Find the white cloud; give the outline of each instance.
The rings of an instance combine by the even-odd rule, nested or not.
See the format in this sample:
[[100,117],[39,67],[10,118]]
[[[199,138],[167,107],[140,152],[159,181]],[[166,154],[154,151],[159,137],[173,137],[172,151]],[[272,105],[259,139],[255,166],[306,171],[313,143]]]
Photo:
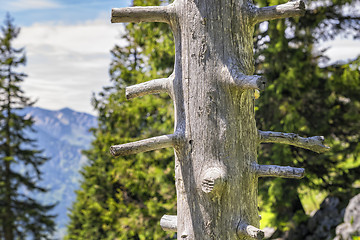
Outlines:
[[9,10],[12,11],[26,10],[45,9],[58,8],[62,6],[58,3],[52,0],[11,0],[13,1],[9,1],[6,3],[4,8]]
[[19,36],[15,43],[19,47],[25,46],[28,61],[24,71],[30,76],[23,82],[23,88],[28,96],[39,99],[36,105],[42,107],[49,109],[57,109],[65,107],[70,107],[76,110],[85,112],[94,113],[90,103],[92,93],[101,91],[102,87],[110,84],[108,73],[109,65],[111,60],[109,51],[113,48],[115,44],[126,44],[119,39],[120,33],[123,29],[123,25],[106,23],[101,16],[100,20],[89,21],[85,23],[74,25],[52,24],[36,24],[29,27],[23,27]]
[[336,38],[335,40],[328,42],[321,47],[331,47],[326,51],[326,55],[331,59],[331,62],[352,60],[359,56],[360,54],[360,41],[358,40],[344,39],[340,38]]
[[[107,86],[110,84],[108,74],[109,64],[111,60],[109,51],[116,44],[125,44],[125,42],[120,43],[119,37],[122,30],[123,32],[123,25],[119,24],[110,24],[108,13],[103,13],[95,20],[85,22],[80,24],[72,25],[49,23],[35,24],[28,27],[23,27],[19,36],[15,43],[19,47],[25,46],[28,60],[25,71],[29,76],[24,82],[23,87],[28,96],[39,99],[37,105],[49,109],[57,109],[65,107],[70,107],[76,110],[85,112],[94,113],[90,102],[92,93],[101,91],[103,86]],[[330,57],[332,62],[336,60],[354,58],[360,54],[360,44],[355,41],[337,39],[329,45],[333,46],[327,52]]]

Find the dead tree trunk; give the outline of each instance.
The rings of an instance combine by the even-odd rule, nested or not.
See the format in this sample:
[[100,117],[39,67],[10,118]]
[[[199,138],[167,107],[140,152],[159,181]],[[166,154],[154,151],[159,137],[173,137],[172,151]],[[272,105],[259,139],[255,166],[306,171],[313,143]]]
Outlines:
[[303,15],[305,8],[303,1],[295,1],[272,7],[258,8],[247,0],[177,0],[169,6],[149,7],[134,7],[112,10],[112,22],[133,22],[152,21],[168,23],[173,31],[176,49],[176,60],[173,74],[167,78],[154,80],[127,88],[126,95],[130,98],[152,93],[166,92],[173,98],[175,109],[175,130],[173,134],[162,136],[127,144],[112,146],[111,151],[114,156],[137,153],[172,146],[175,150],[175,177],[177,193],[177,216],[164,216],[160,223],[164,230],[178,231],[178,239],[262,239],[263,233],[259,228],[259,220],[257,198],[257,177],[270,176],[292,178],[302,178],[305,169],[275,166],[266,166],[257,164],[257,146],[262,142],[276,142],[294,145],[319,152],[326,150],[321,137],[303,138],[293,134],[257,131],[254,113],[254,91],[265,88],[265,78],[254,75],[253,42],[254,25],[261,21]]

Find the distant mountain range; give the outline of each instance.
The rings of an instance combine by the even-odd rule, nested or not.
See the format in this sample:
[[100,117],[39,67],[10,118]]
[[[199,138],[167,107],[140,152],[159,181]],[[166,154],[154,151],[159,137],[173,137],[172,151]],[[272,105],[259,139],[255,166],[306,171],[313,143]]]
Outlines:
[[37,140],[38,150],[43,150],[43,154],[51,159],[41,167],[42,177],[41,186],[50,189],[46,194],[40,194],[36,197],[44,203],[51,204],[57,202],[59,203],[55,208],[52,213],[57,214],[56,222],[58,230],[55,236],[56,239],[62,239],[65,233],[68,220],[67,213],[72,204],[75,199],[75,192],[79,187],[81,177],[79,171],[87,161],[86,157],[81,154],[82,150],[88,149],[93,138],[92,134],[88,130],[97,126],[97,118],[89,114],[74,111],[68,108],[55,111],[48,110],[36,107],[32,107],[21,110],[21,114],[31,115],[35,121],[34,128],[36,132],[32,132],[28,133],[30,137]]

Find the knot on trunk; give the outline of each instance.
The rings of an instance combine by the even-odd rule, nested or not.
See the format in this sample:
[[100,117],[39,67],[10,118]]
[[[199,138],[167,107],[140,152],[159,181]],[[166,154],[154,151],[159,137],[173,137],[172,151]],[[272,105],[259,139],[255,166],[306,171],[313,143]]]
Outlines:
[[201,183],[201,188],[204,193],[211,193],[216,194],[220,196],[226,182],[227,176],[227,172],[225,168],[226,167],[217,166],[219,167],[213,167],[209,168],[203,173]]

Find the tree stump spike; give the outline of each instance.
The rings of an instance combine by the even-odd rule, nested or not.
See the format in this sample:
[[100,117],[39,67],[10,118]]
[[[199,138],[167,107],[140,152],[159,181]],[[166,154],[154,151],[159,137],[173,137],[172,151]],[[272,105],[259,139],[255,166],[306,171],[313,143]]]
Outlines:
[[173,73],[167,78],[156,79],[146,82],[138,84],[128,87],[126,87],[126,97],[128,100],[137,97],[143,96],[148,94],[152,94],[161,93],[165,92],[171,95],[171,87],[173,82],[175,78],[175,74]]
[[251,89],[264,90],[266,85],[267,80],[266,79],[264,76],[254,75],[246,75],[242,73],[238,73],[233,75],[234,78],[233,78],[235,86],[236,86],[242,89]]
[[301,168],[297,168],[288,166],[266,165],[263,165],[255,164],[254,163],[253,168],[258,177],[274,177],[289,178],[293,178],[298,179],[303,178],[305,173],[305,169]]
[[266,85],[267,80],[264,76],[256,75],[247,75],[243,73],[240,69],[240,68],[233,59],[230,59],[229,62],[228,66],[223,67],[222,72],[221,74],[227,76],[225,79],[230,79],[230,84],[239,88],[244,89],[253,89],[264,90]]
[[173,9],[171,4],[167,6],[154,6],[138,7],[112,8],[111,17],[111,21],[112,23],[135,22],[135,23],[142,22],[161,22],[170,23],[170,17]]
[[275,132],[267,131],[262,131],[258,130],[259,136],[259,142],[262,143],[279,143],[291,145],[298,147],[299,147],[313,151],[318,153],[322,153],[331,149],[323,144],[324,140],[324,136],[315,136],[306,138],[302,137],[301,138],[298,134],[290,133]]
[[146,139],[134,142],[119,145],[115,145],[110,147],[110,153],[114,156],[122,156],[155,150],[170,147],[174,147],[178,145],[182,138],[180,134],[168,134],[170,135],[165,135]]
[[306,10],[305,3],[301,0],[296,0],[294,1],[290,1],[287,3],[274,6],[263,7],[261,8],[253,7],[253,15],[254,23],[257,23],[276,19],[294,17],[302,16],[304,15]]
[[176,232],[177,230],[177,216],[175,215],[165,215],[161,218],[160,223],[160,225],[163,230],[166,231]]
[[251,238],[258,239],[263,239],[264,237],[264,232],[261,230],[257,228],[242,221],[238,224],[237,230],[237,234],[239,238],[246,236],[253,237]]

